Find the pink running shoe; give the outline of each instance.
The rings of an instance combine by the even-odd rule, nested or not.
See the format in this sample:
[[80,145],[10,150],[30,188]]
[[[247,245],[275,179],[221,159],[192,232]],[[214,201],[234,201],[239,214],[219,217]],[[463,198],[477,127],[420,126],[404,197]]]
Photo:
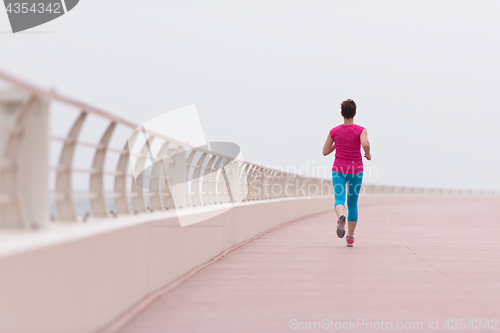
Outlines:
[[354,237],[349,237],[347,234],[346,239],[347,243],[347,247],[353,247],[354,239]]
[[337,235],[339,238],[343,238],[345,234],[345,220],[346,220],[344,215],[341,215],[337,223]]

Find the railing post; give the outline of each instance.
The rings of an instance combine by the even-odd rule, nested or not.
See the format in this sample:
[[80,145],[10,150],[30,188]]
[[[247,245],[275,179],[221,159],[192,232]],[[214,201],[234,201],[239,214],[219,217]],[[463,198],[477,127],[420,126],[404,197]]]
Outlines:
[[203,177],[203,173],[202,173],[205,162],[208,155],[207,153],[202,153],[198,160],[196,167],[193,174],[193,179],[191,184],[191,188],[193,203],[194,206],[202,206],[203,195],[200,184],[202,184]]
[[130,210],[129,201],[127,195],[127,188],[126,183],[127,179],[127,175],[130,157],[130,151],[129,147],[134,145],[135,142],[139,133],[138,131],[134,131],[131,135],[128,140],[125,144],[123,149],[120,155],[117,165],[115,178],[114,183],[114,192],[119,195],[119,196],[114,199],[115,209],[116,214],[129,214]]
[[[155,137],[151,135],[149,138],[146,138],[135,164],[133,168],[134,176],[131,180],[131,186],[133,195],[132,200],[133,207],[135,212],[146,212],[146,204],[144,194],[144,189],[136,184],[135,178],[145,170],[148,161],[152,164],[150,160],[149,150],[148,146],[152,145],[155,139]],[[148,183],[152,180],[150,178],[148,181],[144,180],[144,183]],[[143,175],[143,177],[147,177],[149,175]]]
[[[155,162],[152,168],[151,175],[158,177],[150,180],[150,192],[156,193],[156,195],[149,198],[152,209],[157,210],[167,209],[168,206],[163,196],[171,193],[168,191],[167,180],[167,170],[169,165],[168,160],[166,156],[170,145],[170,141],[165,141],[162,145],[160,149],[155,158]],[[152,187],[151,184],[155,184]]]
[[15,91],[0,95],[0,120],[7,129],[5,136],[0,142],[0,227],[5,228],[39,228],[47,225],[49,216],[48,205],[48,151],[49,129],[49,101],[34,95],[16,94]]
[[[187,189],[186,190],[186,205],[189,206],[191,205],[190,197],[191,198],[193,202],[193,206],[195,205],[192,192],[193,178],[189,176],[194,174],[194,168],[193,161],[194,163],[194,158],[196,155],[196,150],[191,150],[188,156],[187,157],[185,164],[185,169],[186,175],[185,173],[186,185]],[[189,187],[189,183],[191,183],[191,187]]]
[[[187,197],[187,190],[188,188],[186,178],[186,152],[185,147],[179,146],[172,158],[173,165],[172,172],[169,176],[172,180],[173,184],[169,185],[173,201],[176,209],[180,208],[184,208],[188,206]],[[171,169],[170,165],[167,172]]]
[[229,183],[228,185],[232,195],[232,202],[235,203],[242,201],[242,197],[239,190],[240,174],[240,166],[238,162],[234,161],[233,162],[225,167],[228,178]]
[[61,152],[57,169],[56,182],[56,193],[61,195],[60,199],[56,201],[57,214],[60,221],[77,221],[77,215],[73,198],[72,179],[72,171],[75,148],[78,137],[86,118],[87,114],[83,109],[74,123],[63,145]]
[[111,121],[108,127],[102,137],[99,146],[96,150],[93,161],[92,168],[96,172],[92,172],[90,178],[90,184],[89,188],[91,193],[97,193],[97,197],[89,199],[93,215],[97,217],[109,217],[104,187],[104,164],[108,145],[116,126],[115,122]]
[[248,201],[250,193],[249,184],[248,171],[250,167],[250,165],[246,163],[242,163],[239,170],[239,180],[238,185],[239,183],[238,192],[240,201]]
[[201,181],[203,205],[209,205],[213,203],[212,196],[212,188],[210,178],[211,173],[215,162],[216,156],[214,155],[206,155],[208,156],[204,158],[210,157],[205,168],[203,172],[202,170],[203,177],[199,180]]
[[[233,203],[234,201],[234,197],[230,185],[231,167],[232,163],[229,163],[226,165],[223,164],[223,166],[220,171],[220,175],[222,188],[221,192],[223,192],[224,203]],[[224,159],[226,164],[227,159]]]
[[212,191],[213,196],[212,197],[214,201],[212,202],[216,204],[221,203],[222,203],[222,191],[221,186],[225,186],[225,184],[223,180],[223,176],[219,170],[224,159],[225,158],[217,156],[215,164],[213,168],[214,171],[210,174],[210,182],[211,186],[210,187],[213,192]]

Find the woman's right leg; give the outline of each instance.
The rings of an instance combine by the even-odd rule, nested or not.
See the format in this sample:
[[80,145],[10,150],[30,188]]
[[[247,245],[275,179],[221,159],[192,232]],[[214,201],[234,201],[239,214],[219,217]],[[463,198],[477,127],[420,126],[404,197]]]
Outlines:
[[332,179],[333,187],[335,195],[335,199],[334,208],[338,217],[336,234],[339,238],[343,238],[345,234],[345,223],[346,219],[344,215],[344,208],[346,193],[346,184],[347,180],[344,174],[332,171]]

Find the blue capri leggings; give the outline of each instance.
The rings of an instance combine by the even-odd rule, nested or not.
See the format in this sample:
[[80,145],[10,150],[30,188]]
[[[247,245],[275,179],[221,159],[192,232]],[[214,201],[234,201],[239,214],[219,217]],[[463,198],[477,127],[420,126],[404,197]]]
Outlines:
[[335,196],[335,208],[338,204],[345,206],[346,195],[347,193],[347,200],[348,216],[347,221],[358,222],[358,209],[357,207],[358,197],[361,190],[362,179],[363,177],[363,172],[356,174],[348,174],[332,171],[332,177],[333,185]]

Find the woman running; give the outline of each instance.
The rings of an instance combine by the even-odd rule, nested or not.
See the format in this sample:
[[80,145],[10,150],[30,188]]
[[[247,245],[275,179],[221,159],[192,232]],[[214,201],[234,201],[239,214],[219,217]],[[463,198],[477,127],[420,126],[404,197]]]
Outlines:
[[354,231],[356,227],[358,219],[358,213],[357,204],[362,182],[363,174],[363,165],[360,146],[362,146],[367,160],[371,160],[370,147],[366,129],[353,123],[353,119],[356,114],[356,105],[353,100],[348,99],[341,103],[341,114],[344,119],[344,123],[331,129],[323,148],[323,155],[327,156],[336,149],[335,160],[332,169],[332,178],[335,197],[334,208],[338,218],[337,225],[337,236],[342,239],[345,234],[345,223],[344,208],[347,194],[348,222],[348,235],[346,236],[347,246],[352,248],[354,241]]

